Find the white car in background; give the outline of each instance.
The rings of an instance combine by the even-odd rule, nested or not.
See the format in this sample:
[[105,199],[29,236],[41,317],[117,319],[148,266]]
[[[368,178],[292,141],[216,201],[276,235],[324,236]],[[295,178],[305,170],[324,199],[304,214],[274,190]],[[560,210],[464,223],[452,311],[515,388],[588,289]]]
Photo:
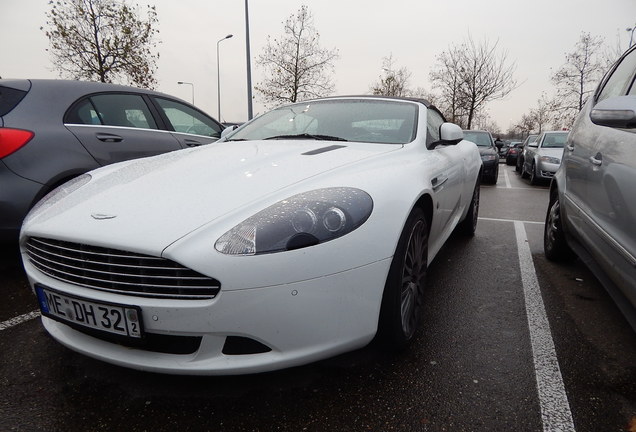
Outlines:
[[413,339],[421,312],[427,267],[455,228],[472,236],[478,219],[481,160],[476,145],[464,140],[459,126],[445,122],[439,111],[425,101],[374,97],[337,97],[298,103],[270,111],[223,138],[225,142],[106,167],[82,176],[51,193],[30,213],[20,233],[24,267],[41,306],[43,326],[54,338],[71,349],[111,363],[149,371],[183,374],[232,374],[262,372],[306,363],[365,346],[377,335],[389,348],[402,349]]

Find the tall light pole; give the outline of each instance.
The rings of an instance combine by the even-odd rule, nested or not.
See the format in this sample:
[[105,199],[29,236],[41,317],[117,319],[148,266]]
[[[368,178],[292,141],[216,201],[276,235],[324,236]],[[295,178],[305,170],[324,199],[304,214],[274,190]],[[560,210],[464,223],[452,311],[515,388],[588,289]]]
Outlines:
[[189,82],[178,81],[177,83],[183,85],[189,85],[191,86],[192,98],[192,103],[194,106],[194,84]]
[[217,41],[217,47],[216,51],[217,57],[217,85],[218,107],[218,121],[221,122],[221,107],[220,84],[220,73],[219,50],[219,43],[234,36],[232,34],[228,34],[228,35],[221,39]]
[[248,0],[245,0],[245,11],[246,33],[246,50],[247,72],[247,96],[248,116],[248,120],[251,120],[253,118],[252,97],[251,67],[250,39],[249,34],[249,21],[248,4]]

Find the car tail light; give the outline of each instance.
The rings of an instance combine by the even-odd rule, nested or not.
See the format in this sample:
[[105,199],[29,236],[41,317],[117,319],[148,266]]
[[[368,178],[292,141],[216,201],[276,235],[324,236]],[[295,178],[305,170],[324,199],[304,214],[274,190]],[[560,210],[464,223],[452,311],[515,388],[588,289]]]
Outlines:
[[25,145],[33,138],[34,134],[32,131],[7,128],[0,128],[0,159],[1,159],[13,153]]

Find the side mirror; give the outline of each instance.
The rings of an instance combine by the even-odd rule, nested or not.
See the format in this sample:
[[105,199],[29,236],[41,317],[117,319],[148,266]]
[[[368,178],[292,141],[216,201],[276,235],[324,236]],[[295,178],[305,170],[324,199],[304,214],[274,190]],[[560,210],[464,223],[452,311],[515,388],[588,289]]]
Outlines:
[[591,121],[596,125],[617,128],[636,128],[636,96],[619,96],[606,99],[595,105],[590,114]]
[[431,144],[428,148],[433,149],[438,145],[454,145],[460,142],[464,139],[464,134],[462,129],[457,125],[453,123],[445,122],[440,127],[440,140]]
[[232,125],[222,130],[221,134],[221,138],[224,138],[232,132],[238,128],[238,125]]

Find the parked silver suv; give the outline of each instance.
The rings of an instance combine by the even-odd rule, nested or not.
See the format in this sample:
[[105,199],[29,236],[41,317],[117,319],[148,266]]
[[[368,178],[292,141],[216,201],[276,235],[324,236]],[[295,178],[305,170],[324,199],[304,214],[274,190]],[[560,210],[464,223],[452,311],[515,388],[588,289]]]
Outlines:
[[546,257],[555,261],[571,259],[576,254],[584,261],[607,289],[632,325],[636,330],[636,82],[636,46],[625,53],[614,65],[602,80],[596,91],[579,115],[568,137],[561,164],[551,184],[549,205],[545,223],[544,246]]

